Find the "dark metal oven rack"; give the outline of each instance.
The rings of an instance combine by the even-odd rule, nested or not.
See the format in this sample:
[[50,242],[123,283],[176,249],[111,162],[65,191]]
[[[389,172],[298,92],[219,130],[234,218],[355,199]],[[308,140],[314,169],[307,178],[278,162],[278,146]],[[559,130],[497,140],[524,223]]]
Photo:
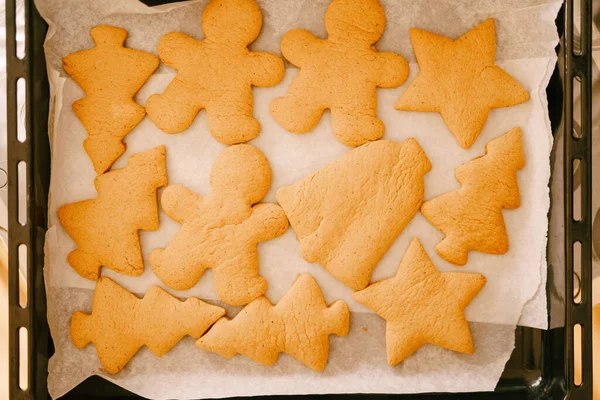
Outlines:
[[[564,152],[564,197],[565,215],[564,226],[565,282],[556,282],[549,274],[549,285],[564,285],[564,293],[574,293],[574,243],[579,242],[581,246],[581,301],[577,304],[567,295],[564,304],[564,325],[546,331],[530,328],[517,327],[515,349],[495,391],[490,393],[444,394],[422,394],[419,398],[536,399],[592,399],[592,332],[591,328],[592,272],[591,164],[592,160],[591,115],[591,50],[592,0],[566,0],[557,22],[561,35],[560,54],[562,58],[547,91],[554,136],[563,135],[565,148],[554,150]],[[16,51],[16,0],[6,0],[8,186],[9,236],[9,387],[11,399],[47,399],[47,363],[53,349],[46,318],[46,297],[43,278],[44,238],[47,226],[47,201],[50,173],[48,130],[49,91],[43,47],[47,26],[36,10],[32,0],[25,0],[25,56],[18,59]],[[65,398],[132,398],[136,396],[98,377],[91,377],[68,394]],[[22,77],[26,82],[25,138],[18,138],[17,82]],[[582,349],[581,359],[582,379],[578,386],[574,380],[574,325],[581,325]],[[574,78],[581,82],[581,134],[574,135],[573,94]],[[574,220],[573,179],[574,167],[573,160],[579,160],[581,174],[580,219]],[[23,308],[19,302],[19,257],[26,257],[26,278],[27,300]],[[20,388],[20,354],[26,351],[26,388]],[[581,23],[580,46],[574,46],[574,22],[579,18]],[[407,398],[403,395],[378,395],[360,394],[351,398]],[[19,192],[26,194],[26,210],[19,210]],[[19,342],[19,331],[26,328],[26,346]],[[19,163],[26,166],[25,178],[19,181]],[[575,15],[574,1],[580,1],[580,15]],[[19,211],[27,216],[23,224],[19,222]],[[150,6],[165,1],[145,0]],[[342,395],[317,396],[338,399]],[[575,47],[582,49],[576,55]]]

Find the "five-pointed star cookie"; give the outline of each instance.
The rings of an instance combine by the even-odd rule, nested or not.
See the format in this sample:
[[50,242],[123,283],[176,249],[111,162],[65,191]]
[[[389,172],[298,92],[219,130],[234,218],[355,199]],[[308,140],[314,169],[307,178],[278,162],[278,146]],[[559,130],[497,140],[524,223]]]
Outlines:
[[486,279],[482,274],[449,272],[441,274],[433,264],[418,239],[414,238],[399,266],[396,276],[373,284],[361,291],[354,293],[352,297],[375,312],[387,321],[386,330],[386,338],[387,358],[389,365],[393,366],[405,359],[426,343],[432,344],[463,353],[472,354],[474,349],[468,324],[464,315],[464,309],[485,285]]
[[418,29],[410,29],[410,35],[420,71],[415,79],[396,103],[396,109],[406,111],[436,112],[440,113],[449,129],[463,148],[469,148],[478,137],[492,108],[506,107],[522,103],[529,99],[529,94],[518,82],[495,64],[495,25],[493,19],[488,19],[456,40]]

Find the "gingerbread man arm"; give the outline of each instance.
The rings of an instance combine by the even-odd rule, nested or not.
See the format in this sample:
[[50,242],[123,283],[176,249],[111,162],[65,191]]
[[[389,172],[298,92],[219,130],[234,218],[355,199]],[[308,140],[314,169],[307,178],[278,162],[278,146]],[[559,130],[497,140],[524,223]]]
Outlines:
[[159,41],[158,48],[158,55],[164,63],[170,67],[179,70],[182,65],[189,64],[195,57],[193,56],[197,53],[196,49],[201,46],[202,42],[179,32],[173,32],[165,34]]
[[281,42],[281,51],[283,55],[289,62],[298,67],[302,68],[307,64],[314,55],[316,49],[325,42],[323,40],[304,30],[300,29],[294,29],[285,34]]
[[166,188],[161,197],[161,205],[166,214],[172,219],[181,224],[197,210],[200,202],[203,200],[203,197],[180,185],[171,185]]
[[407,61],[401,56],[395,53],[389,52],[376,53],[376,55],[373,64],[371,79],[375,82],[377,86],[385,88],[392,88],[397,87],[404,83],[408,77],[409,71],[409,67]]
[[273,53],[263,52],[250,52],[248,56],[248,69],[251,76],[251,81],[252,85],[260,87],[269,87],[277,85],[283,78],[285,71],[285,67],[282,59]]
[[288,220],[283,210],[279,205],[270,203],[264,203],[253,206],[252,209],[252,215],[243,223],[246,231],[252,233],[254,240],[261,242],[267,241],[281,235],[287,230],[288,224]]

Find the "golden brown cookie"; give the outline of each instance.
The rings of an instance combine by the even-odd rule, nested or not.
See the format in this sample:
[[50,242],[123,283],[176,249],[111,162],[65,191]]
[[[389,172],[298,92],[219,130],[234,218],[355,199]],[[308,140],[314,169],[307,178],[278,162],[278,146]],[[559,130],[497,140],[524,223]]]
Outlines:
[[144,297],[140,299],[107,277],[102,277],[97,282],[92,305],[92,313],[75,312],[72,317],[70,333],[73,344],[78,348],[83,348],[90,343],[94,344],[99,358],[106,371],[112,374],[118,373],[133,357],[144,344],[158,357],[164,355],[186,335],[198,338],[216,321],[226,313],[225,309],[205,303],[193,296],[182,302],[157,286],[151,286]]
[[145,115],[145,109],[134,101],[133,97],[158,67],[159,61],[156,56],[142,51],[123,47],[128,32],[121,28],[110,26],[97,26],[90,31],[96,47],[69,55],[63,59],[64,69],[86,93],[85,97],[73,103],[73,110],[88,132],[88,137],[84,142],[84,147],[93,164],[96,173],[101,174],[108,170],[116,159],[126,150],[122,139],[141,122]]
[[456,265],[465,265],[468,260],[468,250],[474,250],[496,255],[508,252],[508,238],[502,213],[502,208],[515,209],[521,206],[517,176],[517,171],[525,166],[521,130],[517,127],[500,137],[493,140],[486,145],[486,155],[472,160],[456,169],[455,174],[456,178],[461,185],[461,189],[447,193],[424,203],[421,208],[423,216],[446,236],[436,247],[436,252],[444,259]]
[[455,351],[470,354],[475,353],[468,323],[464,315],[464,310],[486,283],[486,278],[482,274],[452,272],[440,273],[433,264],[416,237],[411,243],[398,269],[396,276],[373,284],[363,290],[351,295],[354,299],[372,310],[386,320],[386,338],[387,358],[389,365],[394,366],[412,354],[423,345],[428,343]]
[[196,342],[196,346],[202,349],[214,352],[226,358],[232,358],[237,354],[241,354],[265,366],[273,366],[277,360],[280,352],[284,352],[316,371],[322,371],[326,366],[329,350],[329,335],[346,336],[349,330],[350,314],[347,304],[342,301],[336,301],[329,306],[325,302],[321,291],[315,279],[310,274],[302,274],[297,278],[290,289],[275,307],[266,297],[260,297],[249,304],[232,320],[226,317],[220,319],[208,332]]
[[159,226],[159,221],[156,191],[167,184],[166,163],[166,150],[163,145],[144,152],[131,155],[128,159],[129,163],[125,168],[110,171],[95,178],[94,184],[98,194],[98,198],[68,204],[59,208],[58,213],[61,224],[69,235],[79,247],[68,255],[68,260],[72,267],[84,278],[95,280],[99,278],[101,265],[125,275],[138,276],[143,273],[144,267],[138,231],[143,230],[155,231]]
[[377,51],[373,45],[383,34],[386,22],[384,10],[378,0],[333,0],[325,13],[325,27],[329,37],[323,40],[304,30],[296,29],[289,32],[282,38],[281,51],[285,58],[300,69],[284,97],[276,99],[271,103],[271,113],[281,126],[292,133],[304,133],[314,129],[326,108],[330,109],[333,131],[340,142],[350,146],[357,146],[382,137],[385,129],[383,122],[377,118],[376,87],[391,88],[401,85],[408,78],[408,64],[404,58],[394,53]]
[[410,29],[411,39],[420,70],[416,78],[402,95],[396,104],[396,109],[406,111],[436,112],[440,114],[448,127],[463,148],[468,148],[474,143],[484,126],[491,108],[509,107],[529,100],[529,94],[518,82],[495,64],[495,53],[496,43],[494,19],[488,19],[456,40],[418,29]]
[[262,24],[262,14],[255,0],[210,0],[202,15],[202,26],[206,39],[201,41],[192,38],[182,33],[169,33],[160,39],[157,52],[164,63],[178,71],[177,75],[162,94],[150,96],[146,105],[148,116],[158,128],[168,133],[180,133],[189,127],[201,109],[206,109],[208,124],[211,134],[220,142],[228,145],[245,142],[258,136],[260,129],[259,122],[253,118],[253,107],[252,86],[265,87],[274,86],[282,80],[285,71],[283,61],[275,54],[263,52],[251,52],[247,47],[258,37]]
[[349,152],[317,172],[293,185],[278,190],[277,199],[287,215],[300,243],[301,254],[307,262],[318,262],[339,280],[356,291],[368,286],[374,268],[397,237],[415,215],[421,205],[424,190],[423,177],[431,168],[429,160],[415,139],[408,139],[402,144],[384,140],[371,142]]
[[161,199],[162,207],[169,217],[181,224],[181,229],[165,249],[154,250],[150,255],[149,261],[154,272],[167,286],[179,290],[186,290],[195,285],[207,268],[212,268],[216,292],[225,303],[243,306],[266,292],[267,281],[258,274],[258,259],[257,244],[274,238],[283,234],[289,225],[282,209],[276,204],[257,204],[269,191],[271,180],[271,171],[265,155],[250,144],[231,146],[220,153],[212,166],[210,180],[212,193],[203,197],[182,186],[176,185],[169,186],[164,192]]

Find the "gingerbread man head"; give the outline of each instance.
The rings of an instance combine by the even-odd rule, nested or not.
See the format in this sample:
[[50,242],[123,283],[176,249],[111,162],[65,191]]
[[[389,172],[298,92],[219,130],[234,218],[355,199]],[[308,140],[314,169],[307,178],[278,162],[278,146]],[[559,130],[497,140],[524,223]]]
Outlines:
[[325,27],[328,34],[328,39],[335,42],[346,43],[360,43],[369,46],[373,45],[383,34],[385,27],[386,20],[384,10],[378,0],[333,0],[327,9],[325,17]]
[[254,0],[212,0],[206,7],[202,16],[202,28],[207,39],[214,42],[234,44],[240,45],[246,47],[255,40],[260,32],[262,24],[262,14],[258,5]]
[[248,207],[260,201],[267,193],[270,187],[271,181],[271,172],[268,161],[262,152],[253,146],[244,144],[229,147],[219,154],[214,163],[211,169],[210,182],[213,194],[223,198],[234,199],[245,203]]

